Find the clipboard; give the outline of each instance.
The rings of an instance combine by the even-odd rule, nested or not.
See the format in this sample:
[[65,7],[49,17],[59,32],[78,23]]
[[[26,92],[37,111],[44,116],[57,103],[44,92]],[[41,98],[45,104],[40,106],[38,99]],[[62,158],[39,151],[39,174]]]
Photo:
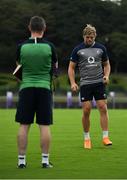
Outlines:
[[17,79],[21,81],[22,79],[22,65],[20,63],[15,69],[13,72],[13,74]]

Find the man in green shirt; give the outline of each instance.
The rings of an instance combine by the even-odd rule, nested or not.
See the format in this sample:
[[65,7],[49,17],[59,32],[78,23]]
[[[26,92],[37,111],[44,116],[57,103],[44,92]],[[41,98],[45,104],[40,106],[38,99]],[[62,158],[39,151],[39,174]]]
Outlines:
[[44,40],[43,36],[45,31],[46,25],[45,20],[41,17],[35,16],[30,19],[29,28],[31,33],[31,37],[27,40],[18,46],[17,53],[17,63],[22,65],[22,79],[20,84],[19,99],[17,107],[16,118],[16,122],[20,123],[19,133],[17,138],[18,148],[18,168],[26,168],[26,153],[27,145],[28,133],[30,126],[34,121],[34,117],[36,114],[36,122],[39,126],[40,130],[40,138],[42,154],[42,167],[47,168],[54,167],[49,161],[49,150],[51,138],[50,130],[49,125],[53,123],[52,120],[52,99],[51,84],[52,80],[53,70],[58,68],[58,64],[57,57],[53,44]]

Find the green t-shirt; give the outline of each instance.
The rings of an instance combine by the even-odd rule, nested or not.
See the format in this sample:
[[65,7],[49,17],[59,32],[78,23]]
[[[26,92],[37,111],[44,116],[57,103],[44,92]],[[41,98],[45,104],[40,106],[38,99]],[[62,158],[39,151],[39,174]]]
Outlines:
[[45,41],[41,38],[34,39],[30,38],[30,39],[19,45],[19,47],[17,51],[17,58],[19,62],[22,66],[22,80],[20,86],[20,90],[24,88],[31,87],[35,87],[40,88],[38,87],[49,89],[51,88],[51,79],[52,65],[57,62],[57,57],[54,46],[50,43],[46,41]]

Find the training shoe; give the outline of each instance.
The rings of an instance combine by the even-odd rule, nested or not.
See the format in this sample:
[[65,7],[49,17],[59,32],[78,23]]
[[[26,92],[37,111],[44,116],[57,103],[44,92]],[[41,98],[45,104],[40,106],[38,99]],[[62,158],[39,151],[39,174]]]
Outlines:
[[53,164],[52,163],[46,164],[48,163],[42,163],[42,168],[53,168]]
[[19,167],[17,168],[21,169],[26,168],[26,165],[25,164],[21,164],[17,166]]
[[85,141],[84,139],[84,148],[87,149],[91,149],[91,140],[90,139],[86,139]]
[[108,139],[110,138],[107,137],[103,138],[103,144],[106,146],[112,145],[112,142]]

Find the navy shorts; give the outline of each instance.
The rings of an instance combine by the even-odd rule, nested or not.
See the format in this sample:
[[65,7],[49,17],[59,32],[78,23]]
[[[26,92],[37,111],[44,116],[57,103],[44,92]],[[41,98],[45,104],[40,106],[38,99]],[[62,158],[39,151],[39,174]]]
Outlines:
[[108,99],[107,98],[105,84],[103,83],[96,83],[94,84],[85,85],[81,86],[80,90],[80,94],[81,102],[88,101],[92,101],[94,96],[95,101],[96,100]]
[[36,114],[36,123],[40,125],[49,125],[53,123],[52,116],[52,93],[50,90],[43,88],[39,88],[29,87],[31,88],[26,88],[22,89],[19,93],[19,100],[17,106],[17,110],[16,114],[15,121],[20,123],[23,124],[30,124],[34,122],[34,118]]

